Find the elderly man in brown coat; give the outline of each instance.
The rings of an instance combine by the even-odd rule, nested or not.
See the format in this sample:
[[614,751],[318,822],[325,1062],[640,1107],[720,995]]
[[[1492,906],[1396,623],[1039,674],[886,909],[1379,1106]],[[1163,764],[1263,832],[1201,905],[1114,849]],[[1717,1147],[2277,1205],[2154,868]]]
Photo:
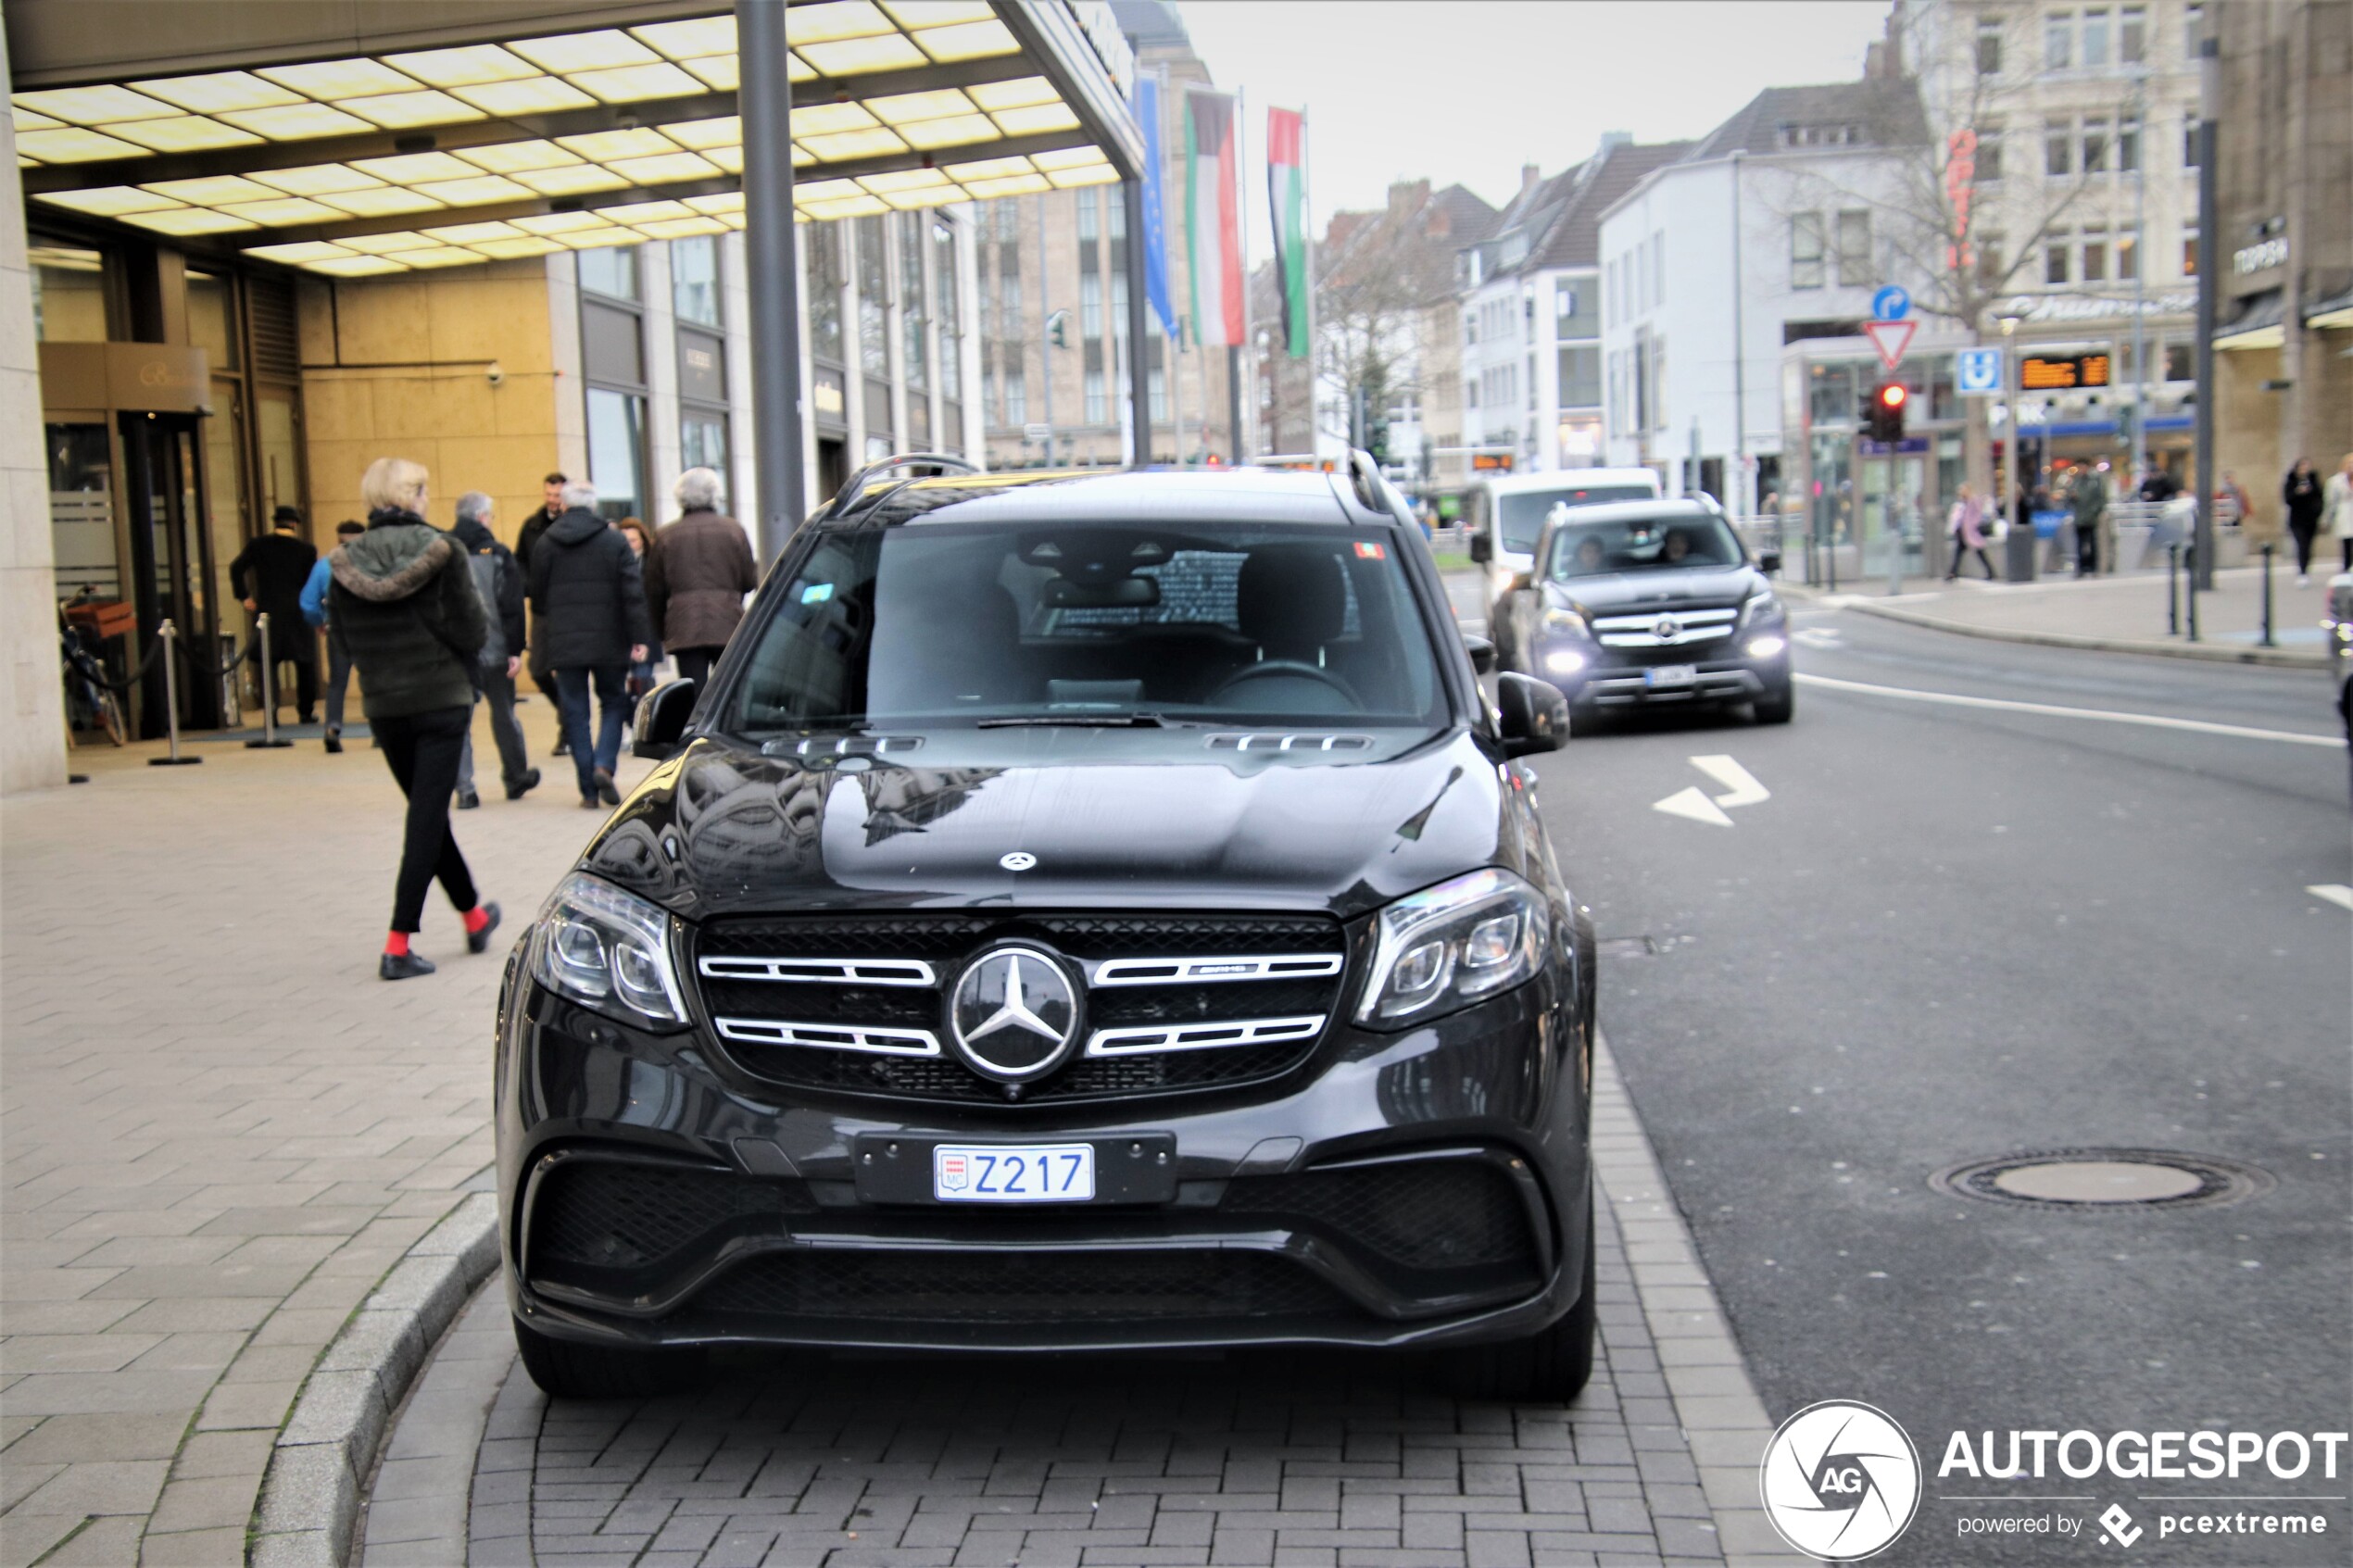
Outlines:
[[758,585],[758,574],[747,533],[740,523],[718,511],[722,483],[712,469],[696,468],[682,472],[673,490],[683,515],[659,531],[660,546],[667,582],[667,599],[659,633],[684,678],[705,683],[717,658],[741,618],[745,596]]

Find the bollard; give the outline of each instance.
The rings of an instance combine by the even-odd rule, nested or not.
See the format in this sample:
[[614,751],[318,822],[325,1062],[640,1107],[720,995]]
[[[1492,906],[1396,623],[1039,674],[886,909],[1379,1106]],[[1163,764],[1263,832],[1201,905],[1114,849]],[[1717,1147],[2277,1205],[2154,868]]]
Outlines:
[[2261,583],[2261,624],[2260,646],[2266,647],[2276,646],[2274,638],[2272,568],[2275,546],[2267,541],[2260,547],[2263,565]]
[[2194,644],[2200,640],[2196,595],[2198,591],[2196,581],[2197,565],[2196,546],[2194,539],[2185,548],[2183,553],[2186,640]]
[[2168,635],[2177,635],[2180,630],[2178,571],[2181,546],[2177,542],[2167,546],[2168,613]]
[[292,741],[277,737],[274,723],[275,704],[274,668],[271,644],[271,615],[263,611],[257,617],[257,631],[261,666],[261,691],[264,717],[263,736],[245,742],[247,749],[285,748],[292,746]]
[[164,644],[162,661],[164,668],[167,725],[169,750],[167,757],[148,759],[150,766],[178,766],[200,764],[203,758],[182,756],[180,748],[179,720],[177,712],[176,645],[177,633],[172,621],[165,620],[159,624],[158,634]]

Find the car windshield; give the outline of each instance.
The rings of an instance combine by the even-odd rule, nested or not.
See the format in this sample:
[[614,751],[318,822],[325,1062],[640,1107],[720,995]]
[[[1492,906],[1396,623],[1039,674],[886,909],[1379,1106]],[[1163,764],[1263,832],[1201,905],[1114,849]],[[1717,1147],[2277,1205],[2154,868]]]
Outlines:
[[1610,573],[1686,568],[1718,568],[1737,565],[1745,558],[1736,538],[1722,520],[1710,514],[1627,518],[1579,521],[1568,513],[1554,533],[1546,573],[1557,583]]
[[1496,497],[1504,549],[1518,554],[1533,553],[1547,517],[1554,505],[1574,507],[1653,499],[1655,493],[1648,487],[1633,484],[1599,484],[1589,486],[1565,485],[1558,488],[1502,494]]
[[1389,536],[1326,528],[1206,521],[1155,527],[1071,522],[1033,526],[928,523],[818,533],[784,588],[731,698],[730,728],[746,735],[799,729],[961,725],[1349,722],[1353,725],[1436,725],[1444,708],[1432,642]]

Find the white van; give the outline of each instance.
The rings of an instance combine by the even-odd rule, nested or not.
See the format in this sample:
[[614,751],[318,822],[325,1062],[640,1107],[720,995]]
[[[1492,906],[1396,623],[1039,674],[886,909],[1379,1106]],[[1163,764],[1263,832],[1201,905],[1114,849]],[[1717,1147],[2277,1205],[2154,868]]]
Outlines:
[[1659,498],[1660,480],[1655,470],[1638,468],[1591,468],[1485,477],[1475,481],[1465,493],[1462,513],[1472,559],[1484,569],[1490,636],[1502,649],[1502,636],[1511,623],[1508,596],[1533,568],[1533,552],[1547,516],[1554,505],[1580,506]]

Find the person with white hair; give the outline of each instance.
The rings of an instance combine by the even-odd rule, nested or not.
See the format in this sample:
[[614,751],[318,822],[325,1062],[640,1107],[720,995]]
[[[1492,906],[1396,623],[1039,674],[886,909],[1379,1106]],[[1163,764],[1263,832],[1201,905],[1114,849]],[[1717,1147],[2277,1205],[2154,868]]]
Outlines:
[[[497,747],[506,798],[516,800],[540,782],[540,771],[529,764],[524,738],[515,714],[515,681],[522,668],[526,635],[523,577],[514,556],[491,532],[496,502],[485,492],[469,491],[458,499],[452,536],[468,554],[470,567],[488,615],[488,634],[477,659],[477,692],[487,701],[492,734]],[[474,784],[471,736],[462,755],[458,784],[458,809],[473,809],[481,804]]]
[[[644,661],[654,636],[640,561],[627,542],[598,511],[594,485],[574,481],[562,487],[562,513],[534,546],[529,571],[529,598],[541,647],[558,685],[567,750],[573,760],[584,808],[598,809],[621,803],[613,775],[627,707],[626,680],[630,666]],[[591,690],[598,709],[598,730],[590,736]]]
[[424,521],[428,470],[408,459],[385,458],[370,466],[360,486],[369,509],[368,529],[331,554],[328,621],[340,633],[360,678],[364,710],[378,746],[408,800],[405,835],[389,935],[378,966],[381,979],[396,980],[432,973],[435,966],[410,949],[429,884],[437,878],[463,922],[469,952],[484,953],[501,917],[497,904],[482,903],[449,824],[450,803],[475,698],[474,663],[487,634],[487,617],[463,548]]
[[741,619],[745,596],[758,586],[758,571],[744,527],[719,508],[724,498],[721,477],[710,468],[693,468],[681,474],[673,489],[682,515],[661,530],[659,538],[668,593],[658,633],[675,661],[680,677],[706,683],[713,664]]

